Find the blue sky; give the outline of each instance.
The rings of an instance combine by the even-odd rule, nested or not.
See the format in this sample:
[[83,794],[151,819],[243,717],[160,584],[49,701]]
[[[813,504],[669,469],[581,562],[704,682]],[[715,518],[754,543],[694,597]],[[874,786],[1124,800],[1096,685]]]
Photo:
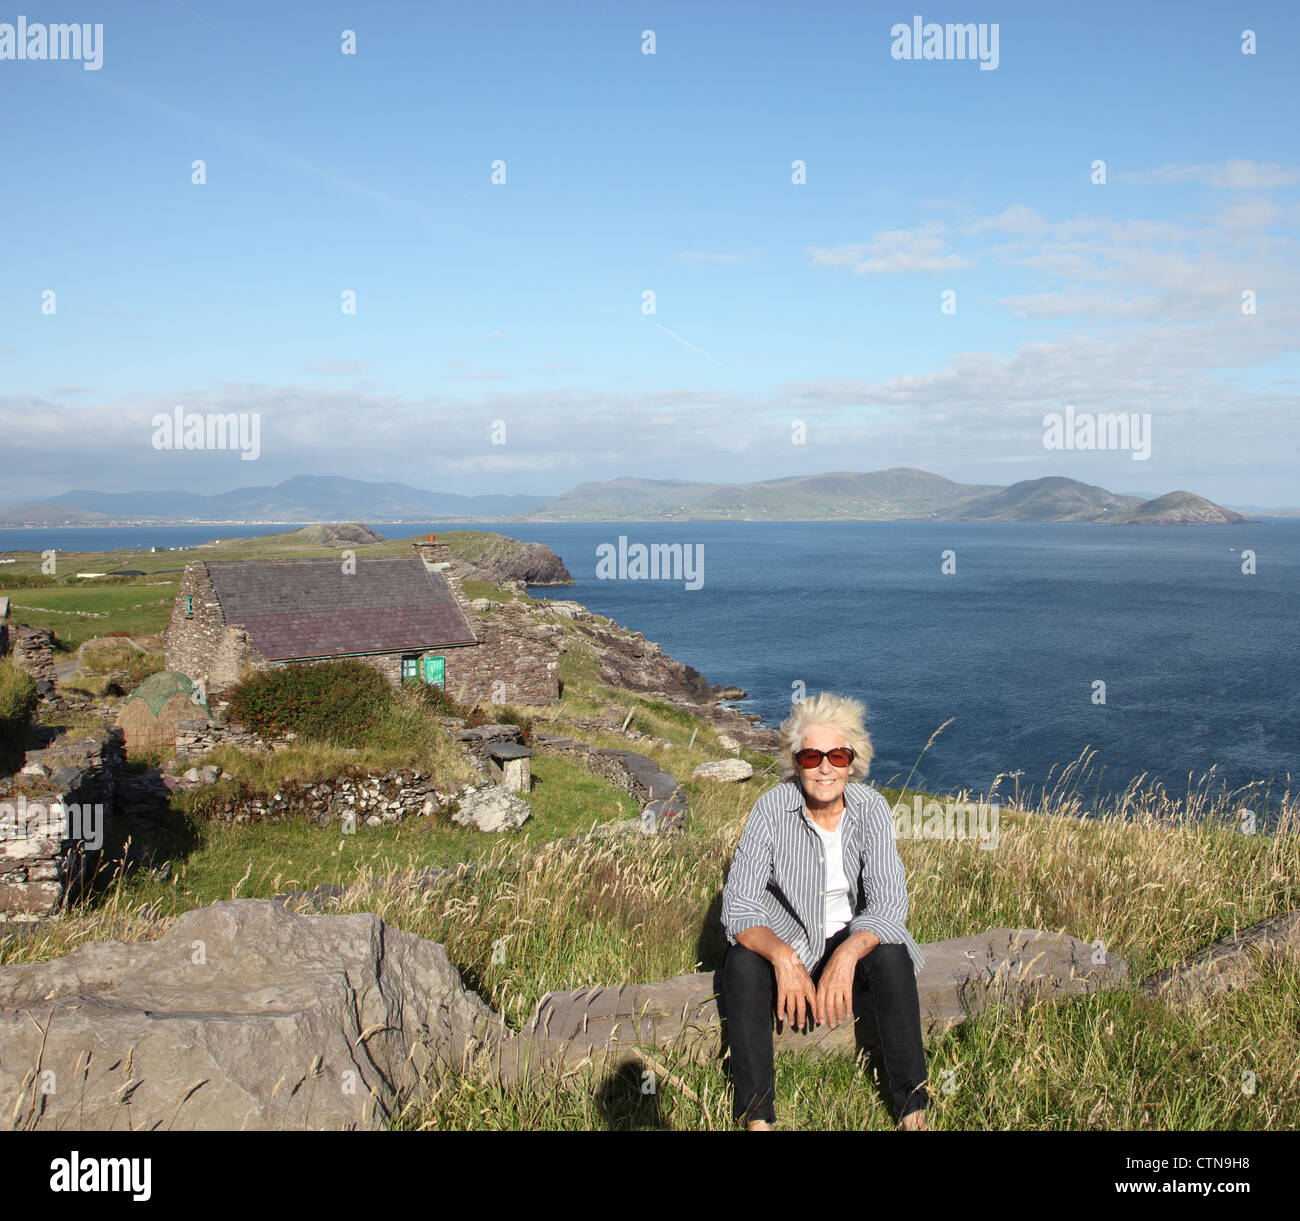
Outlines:
[[[907,465],[978,483],[1063,474],[1123,492],[1196,491],[1228,504],[1296,504],[1300,182],[1295,65],[1300,9],[1292,3],[1026,4],[442,4],[32,3],[0,10],[0,23],[103,22],[103,64],[0,60],[0,102],[10,127],[0,171],[7,242],[0,288],[0,503],[26,502],[76,487],[220,490],[313,473],[396,480],[443,491],[559,493],[585,480],[630,476],[740,480]],[[1046,451],[1042,415],[1064,409],[1151,414],[1151,453]],[[151,418],[179,404],[188,411],[258,413],[261,453],[156,451]],[[891,26],[922,20],[998,25],[997,69],[969,60],[895,60]],[[1257,54],[1241,54],[1245,28],[1255,30]],[[1242,316],[1242,291],[1256,293],[1256,314]],[[346,29],[356,31],[356,55],[340,53]],[[206,162],[206,184],[191,183],[193,160]],[[356,314],[341,312],[343,290],[356,292]],[[1090,181],[1095,159],[1106,161],[1105,185]],[[642,54],[642,31],[655,31],[655,55]]]

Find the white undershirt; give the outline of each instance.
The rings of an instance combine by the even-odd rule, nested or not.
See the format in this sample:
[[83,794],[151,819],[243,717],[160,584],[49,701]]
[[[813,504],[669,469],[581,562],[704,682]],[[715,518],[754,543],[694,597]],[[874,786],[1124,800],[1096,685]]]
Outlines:
[[828,832],[810,819],[822,842],[824,855],[824,917],[825,937],[829,938],[849,924],[853,915],[850,899],[849,883],[844,870],[842,845],[843,813],[835,832]]

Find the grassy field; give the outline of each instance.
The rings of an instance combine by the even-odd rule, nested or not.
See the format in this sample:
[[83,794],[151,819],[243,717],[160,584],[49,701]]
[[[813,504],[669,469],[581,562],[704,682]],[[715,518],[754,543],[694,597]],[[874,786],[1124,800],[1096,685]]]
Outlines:
[[[220,539],[220,526],[213,525],[213,542],[177,550],[133,551],[125,549],[84,552],[59,551],[56,558],[59,581],[71,579],[78,570],[110,573],[120,570],[137,570],[147,574],[180,572],[188,561],[198,559],[241,560],[266,558],[299,559],[335,557],[345,546],[354,549],[358,558],[412,555],[411,543],[427,537],[423,534],[388,539],[381,543],[328,545],[305,540],[293,529],[248,538]],[[435,537],[449,545],[452,555],[471,558],[502,536],[488,531],[450,530]],[[6,574],[41,576],[42,554],[38,551],[14,551],[6,553],[16,560],[16,564],[6,566],[0,580],[2,586]],[[388,528],[401,531],[401,525]]]
[[[491,837],[416,824],[344,835],[294,824],[228,828],[178,818],[170,850],[175,879],[163,885],[136,874],[32,937],[0,936],[0,963],[57,957],[84,940],[153,938],[159,929],[140,914],[144,903],[169,916],[215,898],[248,897],[335,880],[351,888],[330,910],[377,912],[394,925],[445,944],[466,981],[517,1028],[546,991],[662,978],[720,965],[725,943],[718,917],[725,872],[753,800],[777,778],[770,770],[747,784],[718,786],[685,780],[692,816],[683,834],[552,844],[519,865],[520,849],[629,811],[615,791],[542,756],[532,822],[514,836]],[[1101,818],[1066,790],[1030,809],[1001,812],[998,850],[982,850],[975,841],[899,841],[911,895],[910,930],[923,942],[999,926],[1044,928],[1102,942],[1141,978],[1233,930],[1299,907],[1300,827],[1288,796],[1282,821],[1269,834],[1243,835],[1232,803],[1175,803],[1138,796]],[[934,1128],[1135,1129],[1300,1127],[1300,972],[1270,961],[1252,987],[1184,1008],[1125,989],[986,1014],[934,1042],[929,1050]],[[643,1096],[635,1079],[591,1082],[577,1076],[547,1087],[504,1093],[485,1077],[440,1081],[431,1097],[396,1126],[416,1128],[728,1128],[730,1107],[725,1070],[660,1051],[657,1092]],[[782,1127],[886,1130],[893,1126],[878,1090],[851,1061],[778,1057],[778,1117]],[[635,714],[676,744],[657,753],[680,779],[696,764],[720,754],[706,726],[689,748],[687,725],[639,706]],[[490,869],[419,894],[400,881],[409,870],[470,859],[488,862]],[[507,946],[503,964],[491,961],[497,938]],[[590,689],[578,706],[604,698]]]
[[[577,647],[562,655],[563,701],[558,711],[517,709],[554,718],[546,727],[600,745],[641,749],[683,782],[692,813],[682,834],[555,842],[634,811],[624,795],[565,759],[537,756],[532,820],[518,833],[493,838],[430,821],[341,834],[299,823],[229,827],[204,820],[196,803],[176,801],[171,824],[143,846],[174,867],[166,884],[141,873],[101,887],[90,900],[32,934],[0,933],[0,964],[49,960],[88,940],[143,940],[160,935],[144,905],[164,918],[218,898],[261,896],[332,880],[350,888],[329,910],[377,912],[395,926],[443,943],[466,981],[517,1028],[546,991],[658,979],[720,965],[726,944],[718,917],[726,871],[753,802],[779,778],[771,759],[746,751],[757,775],[744,785],[716,785],[689,779],[698,762],[724,757],[713,728],[668,705],[600,685],[590,658]],[[909,929],[922,943],[1001,926],[1042,928],[1102,942],[1141,978],[1238,929],[1300,907],[1300,819],[1291,793],[1271,796],[1277,820],[1254,834],[1243,833],[1240,808],[1262,808],[1257,796],[1132,791],[1100,808],[1087,796],[1086,769],[1074,764],[1029,808],[1001,810],[996,851],[969,841],[899,840],[911,901]],[[1295,1129],[1300,1126],[1300,968],[1269,959],[1249,988],[1185,1007],[1126,988],[991,1012],[934,1041],[928,1051],[935,1129]],[[657,1092],[642,1095],[637,1076],[590,1080],[579,1074],[547,1086],[506,1091],[477,1075],[437,1081],[431,1096],[395,1125],[421,1129],[725,1129],[732,1126],[725,1069],[657,1051]],[[777,1062],[777,1121],[785,1128],[887,1130],[894,1126],[878,1090],[851,1060],[782,1055]],[[263,790],[287,779],[326,776],[345,761],[322,747],[257,761],[224,760],[235,779]],[[465,776],[452,748],[431,734],[415,756],[404,738],[387,758],[420,757],[440,782]],[[418,893],[401,880],[411,869],[483,861],[488,869]],[[574,725],[616,707],[634,712],[633,727],[670,744],[664,747]],[[492,962],[497,939],[506,945],[505,962]]]

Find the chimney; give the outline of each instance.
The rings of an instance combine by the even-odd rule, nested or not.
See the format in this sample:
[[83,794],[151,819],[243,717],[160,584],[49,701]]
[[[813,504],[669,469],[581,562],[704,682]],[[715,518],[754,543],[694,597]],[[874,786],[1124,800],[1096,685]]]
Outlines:
[[419,541],[412,544],[414,550],[430,574],[439,574],[445,579],[462,611],[473,627],[475,619],[462,590],[461,577],[451,562],[451,550],[449,544],[435,541],[435,535],[429,534],[426,541]]
[[450,546],[446,543],[435,542],[435,535],[429,534],[426,541],[417,541],[412,544],[414,550],[429,572],[442,571],[437,565],[450,563]]

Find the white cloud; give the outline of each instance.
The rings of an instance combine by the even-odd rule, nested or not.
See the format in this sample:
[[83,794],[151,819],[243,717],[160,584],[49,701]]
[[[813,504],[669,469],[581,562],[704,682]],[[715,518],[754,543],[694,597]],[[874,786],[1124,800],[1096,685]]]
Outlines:
[[950,271],[974,266],[973,261],[955,253],[946,253],[942,226],[932,222],[913,229],[883,230],[875,233],[869,242],[829,247],[809,247],[813,265],[832,268],[849,267],[858,275],[866,275]]
[[329,375],[358,373],[362,367],[361,363],[353,360],[344,360],[330,359],[318,354],[306,366],[307,371]]
[[1213,187],[1232,190],[1257,190],[1293,186],[1300,182],[1300,167],[1287,166],[1280,163],[1235,159],[1217,163],[1200,165],[1176,164],[1171,163],[1152,170],[1113,173],[1112,178],[1140,185],[1167,185],[1186,182],[1197,182]]

